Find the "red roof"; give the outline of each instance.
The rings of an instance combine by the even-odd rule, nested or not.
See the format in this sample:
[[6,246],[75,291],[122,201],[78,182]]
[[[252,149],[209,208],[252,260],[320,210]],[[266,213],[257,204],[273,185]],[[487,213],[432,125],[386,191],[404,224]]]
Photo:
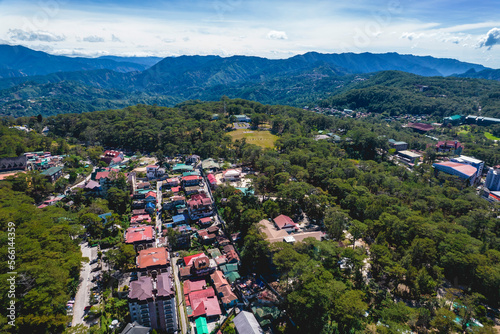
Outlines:
[[150,191],[146,194],[146,198],[150,196],[153,196],[155,199],[157,195],[156,192],[152,191]]
[[125,237],[126,239],[126,243],[132,243],[140,241],[149,240],[153,240],[153,226],[140,225],[136,227],[131,227],[127,229]]
[[152,168],[156,169],[160,167],[159,166],[153,165],[148,165],[147,168]]
[[229,284],[225,277],[224,276],[223,272],[219,270],[217,270],[212,274],[210,276],[211,278],[217,291],[219,291],[220,287],[224,286]]
[[184,295],[187,295],[191,293],[196,291],[203,290],[206,286],[206,281],[204,280],[198,280],[194,281],[190,280],[187,280],[183,282],[183,285]]
[[453,162],[442,162],[440,163],[435,163],[435,165],[438,165],[452,168],[460,172],[469,176],[469,177],[474,175],[477,171],[477,169],[471,165]]
[[201,177],[196,175],[189,175],[191,176],[186,176],[182,177],[182,181],[186,181],[199,180],[201,179]]
[[140,215],[132,216],[130,220],[131,223],[135,223],[144,221],[151,222],[151,217],[147,214],[144,214]]
[[212,221],[212,217],[207,217],[199,219],[199,222],[203,224],[206,224],[211,222]]
[[193,255],[185,257],[184,258],[184,262],[186,266],[189,266],[193,264],[194,259],[198,258],[199,257],[205,256],[205,254],[204,253],[201,253]]
[[107,157],[114,157],[112,158],[119,156],[121,152],[113,150],[106,150],[103,155]]
[[426,131],[433,130],[433,126],[429,124],[421,123],[408,123],[408,127],[416,129],[423,131]]
[[138,268],[145,269],[149,267],[157,266],[161,265],[166,267],[169,262],[169,256],[167,251],[163,246],[158,248],[150,248],[139,251],[137,258],[137,264]]
[[207,177],[208,181],[213,184],[214,183],[216,183],[216,179],[214,175],[212,174],[208,174]]
[[218,300],[212,287],[208,287],[208,288],[190,293],[187,301],[193,310],[192,317],[196,317],[206,315],[207,317],[220,315],[222,313],[219,304]]
[[95,178],[95,180],[100,180],[102,178],[107,178],[109,177],[109,173],[111,172],[107,171],[104,171],[102,172],[97,172]]
[[181,191],[179,190],[182,188],[178,187],[172,187],[171,190],[173,193],[177,193]]
[[273,219],[276,225],[277,225],[279,229],[294,227],[295,229],[299,229],[298,228],[297,224],[293,222],[293,220],[289,217],[285,215],[281,215]]

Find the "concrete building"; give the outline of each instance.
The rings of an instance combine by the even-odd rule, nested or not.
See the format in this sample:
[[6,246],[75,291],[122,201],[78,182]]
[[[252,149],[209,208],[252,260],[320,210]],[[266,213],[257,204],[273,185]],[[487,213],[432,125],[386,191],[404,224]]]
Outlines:
[[176,311],[175,295],[172,280],[170,274],[166,272],[159,274],[153,272],[151,276],[145,276],[139,277],[137,281],[131,282],[128,297],[129,308],[132,322],[136,321],[139,325],[150,327],[156,330],[165,331],[168,333],[174,333],[178,330]]
[[451,161],[454,162],[465,164],[475,167],[477,170],[477,176],[480,177],[482,176],[484,165],[484,161],[470,157],[462,155],[460,155],[460,156],[456,158],[452,158]]
[[418,165],[422,156],[422,155],[407,150],[403,150],[398,152],[399,161],[413,167],[414,165]]
[[460,163],[456,162],[442,162],[438,163],[434,163],[433,166],[436,170],[452,175],[455,175],[462,179],[466,181],[471,185],[475,183],[477,175],[477,169],[474,167],[467,164]]
[[396,149],[397,153],[398,151],[407,150],[408,148],[408,143],[401,141],[395,141],[394,139],[390,139],[388,140],[390,147]]
[[485,184],[486,188],[490,190],[491,191],[500,191],[500,169],[492,168],[490,168],[487,175]]

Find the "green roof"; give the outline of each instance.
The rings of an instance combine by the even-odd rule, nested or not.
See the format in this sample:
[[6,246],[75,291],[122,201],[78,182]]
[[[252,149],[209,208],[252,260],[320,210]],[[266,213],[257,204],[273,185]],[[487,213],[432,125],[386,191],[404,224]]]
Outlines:
[[235,282],[236,280],[240,278],[240,276],[238,272],[234,271],[230,272],[229,271],[226,275],[225,273],[226,278],[231,284]]
[[200,317],[195,320],[196,328],[196,333],[199,334],[209,334],[207,322],[205,317]]
[[193,170],[193,166],[188,165],[184,164],[175,164],[177,165],[173,166],[172,170],[174,171],[185,170],[189,170],[189,171]]
[[46,176],[50,176],[55,174],[63,169],[63,167],[52,167],[42,172],[41,174]]
[[225,273],[224,274],[231,272],[237,272],[238,270],[238,265],[234,263],[232,264],[226,264],[221,266],[221,270]]
[[452,120],[458,120],[462,118],[462,116],[458,115],[455,115],[448,117]]

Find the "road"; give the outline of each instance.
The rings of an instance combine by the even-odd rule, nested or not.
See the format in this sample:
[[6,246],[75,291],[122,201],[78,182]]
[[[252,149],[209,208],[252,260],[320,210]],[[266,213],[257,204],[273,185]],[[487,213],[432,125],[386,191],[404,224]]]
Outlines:
[[175,284],[175,288],[177,299],[180,302],[177,306],[178,312],[178,316],[181,332],[183,334],[187,334],[188,324],[186,318],[184,294],[179,281],[178,268],[177,263],[178,257],[171,257],[171,265]]
[[[80,274],[80,279],[81,281],[77,293],[75,297],[75,301],[73,311],[73,318],[72,325],[82,324],[86,325],[83,318],[84,316],[84,309],[89,303],[89,294],[91,287],[90,276],[91,278],[91,266],[88,262],[84,262]],[[81,244],[82,257],[87,257],[91,260],[96,257],[97,251],[95,247],[93,248],[88,247],[88,243],[85,242]]]

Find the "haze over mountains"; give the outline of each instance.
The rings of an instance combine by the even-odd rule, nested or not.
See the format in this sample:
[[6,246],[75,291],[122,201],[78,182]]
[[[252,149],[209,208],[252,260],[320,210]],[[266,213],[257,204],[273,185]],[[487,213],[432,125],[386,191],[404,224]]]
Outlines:
[[[453,59],[446,59],[389,53],[382,54],[362,53],[323,54],[311,52],[286,59],[270,59],[247,56],[222,57],[218,56],[186,56],[161,58],[155,57],[126,57],[108,56],[97,58],[75,58],[53,55],[19,46],[0,45],[0,114],[18,116],[39,113],[52,114],[64,112],[79,112],[96,110],[100,108],[115,108],[137,103],[156,103],[169,106],[187,99],[218,99],[223,95],[251,99],[266,103],[285,103],[295,105],[310,103],[345,91],[355,86],[356,75],[366,79],[368,73],[392,70],[402,71],[422,76],[451,76],[498,79],[500,71],[487,68],[481,65],[463,62]],[[28,106],[23,99],[31,99]]]

